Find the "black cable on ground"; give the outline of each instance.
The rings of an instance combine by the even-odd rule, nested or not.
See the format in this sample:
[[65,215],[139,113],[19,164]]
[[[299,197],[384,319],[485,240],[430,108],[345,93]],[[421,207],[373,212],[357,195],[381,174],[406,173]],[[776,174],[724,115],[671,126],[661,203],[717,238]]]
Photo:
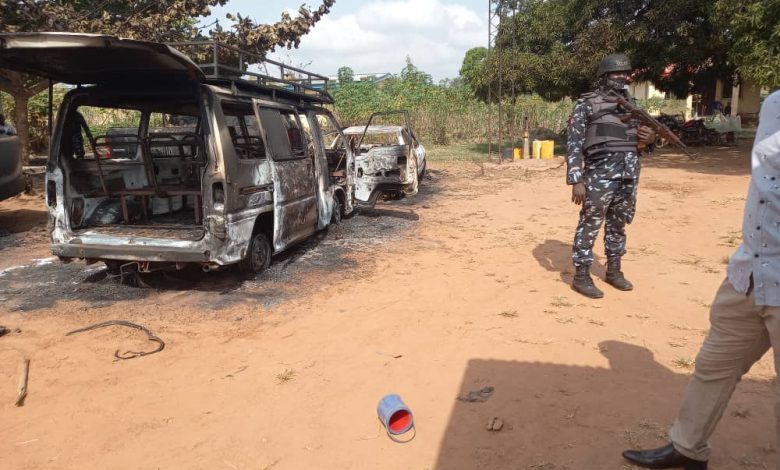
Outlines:
[[117,359],[124,360],[149,355],[162,351],[165,347],[165,343],[148,329],[140,325],[128,321],[120,320],[110,320],[71,331],[65,335],[68,336],[79,333],[109,326],[125,326],[143,331],[147,336],[149,340],[158,343],[159,346],[154,351],[143,352],[127,351],[120,355],[119,350],[115,350],[115,356]]

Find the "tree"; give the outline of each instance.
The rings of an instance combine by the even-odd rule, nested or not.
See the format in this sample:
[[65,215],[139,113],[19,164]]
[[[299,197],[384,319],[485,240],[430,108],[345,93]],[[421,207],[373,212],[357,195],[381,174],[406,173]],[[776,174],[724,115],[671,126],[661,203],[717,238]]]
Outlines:
[[[196,25],[196,18],[209,15],[211,6],[225,5],[228,0],[104,0],[97,2],[90,0],[0,0],[0,32],[57,31],[98,33],[157,42],[176,41],[204,38]],[[236,19],[236,23],[229,32],[218,28],[209,32],[210,37],[254,52],[262,56],[276,47],[298,47],[301,38],[328,12],[336,0],[323,0],[321,6],[313,12],[304,6],[299,9],[299,16],[293,19],[287,12],[283,13],[280,21],[271,25],[261,25],[240,16],[227,15],[231,19]],[[14,119],[26,161],[28,157],[29,133],[27,111],[30,98],[45,89],[49,83],[38,78],[0,69],[0,90],[11,94],[14,98]]]
[[464,81],[462,77],[457,77],[455,78],[448,78],[440,79],[437,85],[438,87],[448,89],[454,90],[458,90],[458,91],[462,90],[467,86]]
[[[299,8],[297,17],[293,19],[287,11],[283,12],[281,20],[273,25],[257,24],[252,19],[238,15],[227,14],[227,19],[235,21],[230,31],[225,31],[218,24],[215,30],[209,31],[212,39],[250,51],[262,56],[278,47],[299,48],[301,38],[310,31],[313,26],[325,15],[329,13],[336,0],[322,0],[320,7],[314,11],[303,5]],[[228,0],[219,0],[223,3]]]
[[412,63],[411,58],[407,55],[405,59],[405,65],[400,74],[401,81],[412,87],[417,86],[422,87],[432,85],[433,81],[431,75],[425,72],[420,70]]
[[729,81],[733,78],[749,78],[757,83],[770,87],[778,84],[780,39],[780,0],[749,0],[739,5],[727,0],[506,0],[501,5],[509,13],[499,26],[496,46],[502,53],[486,58],[482,81],[494,84],[501,77],[505,93],[517,91],[536,92],[547,99],[554,100],[564,96],[575,96],[593,86],[599,60],[611,52],[624,52],[631,58],[637,80],[649,80],[659,88],[682,98],[692,91],[710,89],[716,79]]
[[395,100],[390,106],[397,108],[407,108],[414,109],[420,106],[421,103],[433,97],[436,89],[430,74],[420,70],[412,63],[411,58],[407,55],[405,65],[399,75],[387,80],[384,90],[388,96],[394,96]]
[[574,24],[577,17],[574,0],[508,0],[503,2],[504,11],[509,13],[499,26],[494,49],[482,62],[481,79],[477,80],[481,88],[474,91],[479,98],[486,100],[488,87],[492,87],[491,99],[499,99],[497,83],[500,79],[503,84],[502,94],[508,96],[512,94],[535,92],[549,100],[555,100],[574,94],[576,90],[589,86],[592,80],[587,78],[591,57],[577,57]]
[[347,66],[344,66],[339,68],[337,72],[338,82],[340,86],[343,86],[350,83],[354,82],[354,74],[353,69]]
[[486,76],[485,71],[485,62],[487,58],[488,52],[487,48],[483,47],[476,47],[467,51],[465,55],[459,72],[459,76],[463,81],[474,93],[474,95],[484,100],[487,95],[487,89],[485,81]]
[[740,77],[744,79],[748,79],[761,86],[771,89],[780,88],[780,0],[753,0],[743,1],[738,7],[728,0],[719,0],[714,7],[723,31],[728,31],[733,38],[733,45],[729,52],[729,58],[735,65]]
[[729,80],[736,72],[734,65],[728,58],[731,42],[729,34],[721,29],[715,17],[714,3],[710,0],[663,0],[645,7],[636,13],[625,12],[619,17],[627,23],[621,42],[616,45],[627,51],[638,71],[636,80],[650,80],[661,90],[668,91],[681,99],[693,91],[714,89],[716,79]]

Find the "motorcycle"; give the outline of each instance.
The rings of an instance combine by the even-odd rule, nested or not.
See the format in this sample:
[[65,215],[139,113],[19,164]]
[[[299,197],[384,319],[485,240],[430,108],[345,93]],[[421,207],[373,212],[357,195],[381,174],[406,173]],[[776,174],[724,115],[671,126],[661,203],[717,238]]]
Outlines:
[[[668,115],[663,113],[657,118],[681,139],[680,140],[687,145],[722,145],[722,138],[720,133],[712,129],[706,127],[703,119],[699,118],[685,121],[681,115]],[[668,143],[665,139],[659,138],[656,142],[656,147],[660,148],[664,147]]]
[[[679,137],[681,137],[681,131],[684,121],[682,117],[678,115],[672,115],[661,113],[657,120],[663,124]],[[664,148],[669,142],[668,140],[659,136],[656,140],[655,145],[658,148]]]
[[687,144],[714,145],[719,145],[723,142],[720,133],[713,129],[707,128],[703,119],[699,118],[697,119],[691,119],[683,124],[682,129],[681,139]]

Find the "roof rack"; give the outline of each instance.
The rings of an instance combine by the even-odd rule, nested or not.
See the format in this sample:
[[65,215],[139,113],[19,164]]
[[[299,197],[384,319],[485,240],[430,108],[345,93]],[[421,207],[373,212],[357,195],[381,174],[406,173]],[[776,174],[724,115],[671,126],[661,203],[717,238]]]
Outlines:
[[235,83],[237,86],[250,85],[273,95],[313,102],[333,104],[334,100],[327,90],[328,79],[327,77],[296,68],[226,44],[214,41],[191,41],[187,42],[172,42],[166,44],[179,50],[192,59],[203,72],[208,81]]

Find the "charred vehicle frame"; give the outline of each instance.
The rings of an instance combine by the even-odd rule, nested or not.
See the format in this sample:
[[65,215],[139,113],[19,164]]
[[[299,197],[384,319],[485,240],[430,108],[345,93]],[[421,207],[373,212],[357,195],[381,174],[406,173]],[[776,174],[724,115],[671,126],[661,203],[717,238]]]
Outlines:
[[[353,211],[357,205],[373,203],[354,190],[366,179],[357,172],[354,155],[348,146],[333,145],[333,141],[345,138],[336,119],[325,106],[334,102],[327,92],[327,78],[215,42],[195,42],[170,45],[98,35],[59,33],[13,33],[0,35],[0,67],[37,75],[55,81],[78,85],[65,96],[53,127],[47,170],[46,192],[53,253],[66,262],[75,259],[105,262],[110,271],[129,267],[145,272],[161,269],[179,269],[194,262],[208,271],[236,264],[249,273],[261,273],[270,263],[272,257]],[[417,192],[417,171],[407,178]],[[106,124],[94,116],[115,118]]]

